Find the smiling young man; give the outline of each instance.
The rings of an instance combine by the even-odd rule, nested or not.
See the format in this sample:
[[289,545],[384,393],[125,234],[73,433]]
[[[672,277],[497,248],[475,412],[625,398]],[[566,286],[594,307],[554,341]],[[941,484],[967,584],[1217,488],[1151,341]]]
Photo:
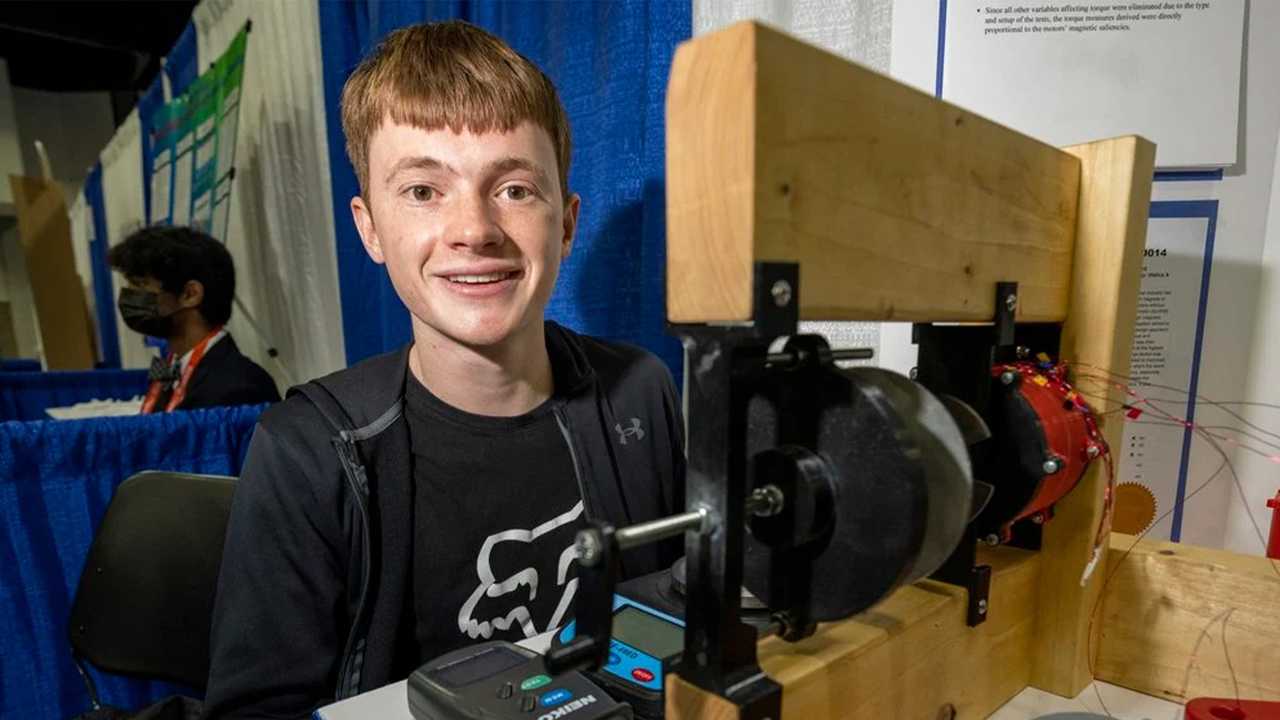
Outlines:
[[[565,112],[548,77],[498,39],[469,24],[455,22],[414,26],[391,33],[349,77],[342,98],[343,127],[362,193],[351,201],[352,216],[370,258],[384,266],[412,320],[412,344],[294,390],[286,401],[264,414],[253,439],[233,506],[215,608],[207,716],[302,718],[318,706],[404,678],[417,664],[449,650],[488,639],[521,640],[555,628],[567,620],[577,584],[573,537],[588,518],[625,526],[682,508],[684,461],[679,403],[669,373],[653,355],[636,348],[585,337],[543,319],[561,262],[572,250],[581,200],[567,188],[571,141]],[[680,552],[676,542],[624,553],[623,572],[633,576],[662,569]]]

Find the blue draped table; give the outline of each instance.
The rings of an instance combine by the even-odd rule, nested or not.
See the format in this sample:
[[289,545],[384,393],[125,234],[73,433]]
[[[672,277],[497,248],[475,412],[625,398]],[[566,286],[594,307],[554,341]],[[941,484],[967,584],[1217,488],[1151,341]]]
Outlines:
[[67,406],[91,400],[124,400],[145,394],[147,387],[147,370],[92,370],[86,371],[15,372],[0,372],[0,421],[48,419],[46,408]]
[[[0,718],[63,720],[89,709],[88,695],[70,657],[67,624],[72,600],[94,534],[117,485],[141,470],[165,470],[238,476],[258,416],[265,406],[240,406],[161,414],[59,421],[0,422]],[[175,692],[192,693],[164,683],[133,680],[95,673],[102,701],[119,707],[136,708]]]

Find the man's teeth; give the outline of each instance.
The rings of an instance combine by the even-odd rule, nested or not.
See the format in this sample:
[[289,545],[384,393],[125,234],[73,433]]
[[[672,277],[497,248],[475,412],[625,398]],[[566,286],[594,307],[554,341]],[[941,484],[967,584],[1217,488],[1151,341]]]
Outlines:
[[506,279],[515,273],[501,272],[479,275],[458,275],[450,276],[449,281],[470,284],[476,284],[497,282]]

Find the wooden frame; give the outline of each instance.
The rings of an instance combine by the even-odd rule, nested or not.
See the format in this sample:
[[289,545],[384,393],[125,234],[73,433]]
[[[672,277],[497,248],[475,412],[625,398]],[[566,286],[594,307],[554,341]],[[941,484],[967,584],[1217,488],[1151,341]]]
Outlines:
[[[1019,282],[1018,320],[1062,322],[1064,359],[1127,374],[1154,162],[1154,144],[1137,137],[1124,137],[1058,150],[756,23],[746,22],[684,43],[675,54],[667,99],[667,313],[670,322],[734,323],[751,318],[752,263],[771,259],[800,263],[801,318],[829,320],[983,321],[992,319],[995,282]],[[1074,697],[1097,677],[1174,698],[1167,668],[1177,666],[1182,647],[1144,640],[1138,626],[1150,618],[1127,619],[1121,608],[1133,602],[1158,614],[1168,592],[1190,600],[1204,595],[1150,585],[1151,577],[1188,578],[1214,565],[1173,565],[1157,553],[1144,566],[1171,567],[1165,574],[1139,574],[1126,562],[1103,603],[1099,598],[1107,573],[1105,555],[1088,583],[1080,584],[1102,514],[1103,463],[1096,463],[1079,487],[1058,506],[1038,554],[1001,547],[983,554],[993,566],[989,620],[976,628],[966,627],[964,590],[930,581],[906,587],[858,618],[822,626],[814,637],[792,645],[771,638],[760,643],[761,666],[783,685],[783,717],[822,718],[941,717],[951,705],[961,717],[984,717],[1028,685]],[[734,708],[670,676],[667,717],[735,717]],[[1249,612],[1249,630],[1280,645],[1280,628]],[[1254,599],[1276,592],[1265,573],[1243,573]],[[1122,422],[1102,423],[1111,447],[1119,447]],[[1249,682],[1265,695],[1280,690],[1257,671]],[[1173,619],[1171,627],[1189,628],[1194,622]],[[1105,604],[1105,631],[1095,612]]]

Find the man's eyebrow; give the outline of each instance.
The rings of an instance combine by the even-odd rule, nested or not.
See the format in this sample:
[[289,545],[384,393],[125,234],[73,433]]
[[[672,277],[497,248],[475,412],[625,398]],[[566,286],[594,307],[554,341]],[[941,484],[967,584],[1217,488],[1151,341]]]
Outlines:
[[487,169],[490,173],[497,174],[518,170],[523,170],[534,174],[542,184],[550,184],[550,178],[544,169],[535,163],[525,158],[517,156],[508,156],[496,160],[488,164]]
[[447,164],[437,159],[427,156],[409,156],[401,159],[394,164],[386,176],[385,182],[388,184],[401,172],[414,169],[435,170],[441,170],[456,174],[456,170]]

